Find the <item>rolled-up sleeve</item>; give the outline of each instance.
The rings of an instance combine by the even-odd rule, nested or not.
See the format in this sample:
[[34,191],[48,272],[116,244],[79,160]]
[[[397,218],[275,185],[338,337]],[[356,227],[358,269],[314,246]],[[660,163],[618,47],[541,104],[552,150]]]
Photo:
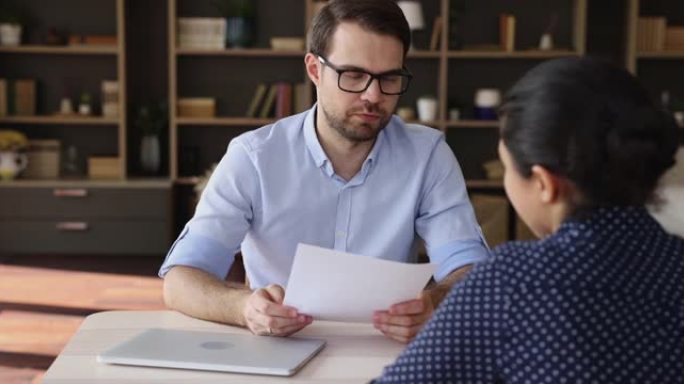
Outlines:
[[199,200],[194,216],[187,224],[169,251],[158,275],[162,278],[173,266],[182,265],[197,268],[212,274],[220,279],[224,278],[230,268],[253,219],[254,197],[258,195],[258,178],[247,148],[240,140],[235,139],[230,144],[226,153],[217,166]]
[[438,282],[454,270],[469,264],[473,264],[486,260],[489,255],[489,250],[483,237],[467,194],[466,185],[459,165],[453,153],[443,139],[438,141],[430,159],[425,177],[424,189],[416,222],[416,230],[418,234],[425,242],[430,261],[438,265],[435,278]]

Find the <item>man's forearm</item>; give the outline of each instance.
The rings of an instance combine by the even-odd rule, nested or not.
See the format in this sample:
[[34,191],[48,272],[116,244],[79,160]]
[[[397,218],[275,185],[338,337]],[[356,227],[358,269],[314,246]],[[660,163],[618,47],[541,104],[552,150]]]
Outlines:
[[245,302],[251,293],[247,287],[237,284],[231,284],[217,279],[213,275],[198,269],[182,266],[174,266],[166,275],[164,279],[164,301],[168,307],[196,318],[235,325],[245,326],[245,321],[242,312]]
[[473,266],[469,264],[453,271],[440,282],[427,287],[426,291],[429,295],[434,306],[437,307],[439,304],[450,291],[454,284],[463,279]]

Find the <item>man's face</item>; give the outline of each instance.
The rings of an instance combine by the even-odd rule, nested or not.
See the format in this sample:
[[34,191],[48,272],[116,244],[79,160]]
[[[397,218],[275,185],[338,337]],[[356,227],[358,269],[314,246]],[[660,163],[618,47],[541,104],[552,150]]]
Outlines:
[[[338,73],[330,67],[320,64],[320,82],[318,86],[318,103],[319,109],[328,125],[340,135],[349,141],[361,142],[374,140],[380,131],[387,125],[396,106],[399,96],[382,94],[377,78],[373,80],[370,85],[364,92],[358,93],[345,92],[338,87]],[[340,23],[332,38],[326,61],[339,69],[359,69],[374,74],[378,74],[401,70],[403,65],[403,44],[396,38],[367,31],[354,23]]]

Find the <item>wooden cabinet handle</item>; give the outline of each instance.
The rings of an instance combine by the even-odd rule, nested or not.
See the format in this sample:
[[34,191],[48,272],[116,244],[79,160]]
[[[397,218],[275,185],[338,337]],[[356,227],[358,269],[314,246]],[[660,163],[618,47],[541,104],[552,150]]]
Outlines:
[[89,227],[88,223],[86,222],[58,222],[55,227],[58,231],[80,232],[87,231]]
[[86,189],[79,188],[75,189],[54,189],[53,192],[53,196],[58,197],[77,197],[79,198],[88,196],[88,190]]

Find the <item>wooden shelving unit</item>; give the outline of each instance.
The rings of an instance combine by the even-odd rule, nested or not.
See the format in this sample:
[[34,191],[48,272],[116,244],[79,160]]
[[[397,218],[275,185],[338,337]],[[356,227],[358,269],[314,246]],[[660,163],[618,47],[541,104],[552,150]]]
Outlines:
[[[628,70],[640,79],[642,83],[651,93],[657,102],[663,102],[662,94],[668,91],[671,105],[669,107],[675,109],[671,112],[684,112],[684,87],[681,81],[681,69],[684,64],[684,50],[670,50],[666,49],[659,51],[639,51],[637,46],[638,34],[638,21],[641,16],[655,16],[666,17],[668,26],[676,25],[684,27],[684,18],[682,14],[684,7],[679,0],[662,1],[653,3],[640,0],[629,0],[627,5],[625,47],[625,65]],[[680,125],[681,131],[680,144],[684,144],[684,125]]]
[[[169,58],[169,98],[170,112],[169,121],[170,127],[169,152],[170,174],[177,184],[184,185],[192,185],[197,179],[195,175],[183,175],[179,170],[179,157],[184,156],[181,152],[184,144],[181,138],[183,132],[198,129],[215,132],[218,128],[237,133],[246,129],[252,129],[275,122],[274,118],[253,118],[241,116],[227,116],[220,113],[215,117],[207,118],[184,117],[179,116],[175,107],[180,97],[190,97],[195,95],[183,94],[181,80],[183,76],[195,76],[182,68],[182,63],[201,61],[202,63],[219,61],[224,62],[236,62],[241,59],[257,60],[261,63],[272,63],[273,68],[277,68],[280,63],[290,63],[295,59],[300,67],[300,76],[304,80],[303,58],[306,52],[299,50],[278,50],[262,47],[239,49],[231,48],[216,50],[193,49],[178,46],[176,24],[177,19],[183,15],[178,13],[182,3],[189,0],[169,0],[168,14]],[[309,15],[312,0],[305,0],[301,11]],[[247,95],[230,95],[237,97],[251,97],[251,93]],[[304,17],[307,24],[310,17]],[[232,133],[225,133],[230,137]],[[251,82],[260,82],[258,79]]]
[[10,116],[0,118],[0,123],[48,125],[116,125],[120,124],[120,118],[110,118],[98,116],[80,116],[76,115],[72,116],[67,116],[53,115],[51,116]]
[[[642,4],[642,0],[628,0],[626,23],[627,26],[625,40],[625,64],[628,70],[634,74],[638,75],[639,71],[638,64],[642,59],[651,61],[658,60],[679,60],[684,59],[684,50],[680,51],[671,51],[667,50],[661,51],[647,51],[645,52],[637,50],[637,26],[638,20],[641,15],[640,9]],[[671,4],[680,3],[676,0],[672,0]],[[659,4],[667,5],[667,0]],[[662,11],[664,16],[666,10],[664,8]]]
[[576,56],[582,54],[577,51],[569,50],[554,50],[548,51],[536,50],[516,51],[512,52],[498,51],[490,51],[484,50],[480,51],[474,50],[467,51],[457,50],[451,50],[446,53],[448,58],[471,59],[549,59],[572,56]]
[[8,46],[0,46],[0,53],[36,54],[56,55],[119,55],[119,48],[116,46],[105,46],[85,45],[63,46],[33,45],[21,45],[16,47]]
[[[565,32],[567,43],[563,43],[553,50],[530,49],[526,47],[510,52],[501,50],[454,50],[449,47],[449,13],[452,0],[430,0],[422,2],[425,11],[426,31],[432,28],[431,20],[440,14],[442,36],[436,50],[424,49],[429,45],[423,44],[409,51],[407,58],[407,66],[414,74],[414,81],[408,94],[402,97],[399,105],[412,105],[417,97],[424,93],[434,94],[438,100],[438,115],[436,121],[421,123],[445,132],[448,138],[472,132],[480,132],[486,135],[495,135],[499,125],[498,121],[475,120],[466,114],[461,120],[452,121],[447,118],[450,100],[459,88],[458,77],[461,73],[455,66],[484,62],[508,66],[509,62],[517,66],[531,66],[542,60],[572,56],[584,55],[586,48],[586,32],[587,0],[568,0],[562,8],[564,13],[559,16],[571,21],[564,23],[569,31]],[[196,135],[201,135],[200,130],[215,132],[220,129],[236,132],[255,128],[272,123],[275,119],[264,119],[233,116],[219,116],[212,118],[190,118],[177,116],[174,109],[179,97],[194,96],[182,94],[179,90],[179,77],[197,75],[192,73],[186,74],[179,66],[193,60],[207,69],[209,60],[219,60],[223,63],[229,60],[244,59],[247,67],[254,61],[255,65],[269,65],[275,68],[286,60],[303,58],[305,51],[276,51],[263,47],[244,49],[226,49],[211,51],[177,47],[176,22],[180,3],[188,0],[169,0],[168,24],[169,46],[169,102],[171,107],[169,145],[171,177],[181,184],[188,184],[188,180],[196,180],[193,175],[179,174],[179,148],[183,146],[182,136],[189,137],[188,130],[196,129]],[[304,23],[306,31],[320,0],[303,0]],[[501,183],[472,177],[468,184],[480,188],[501,189]],[[248,98],[253,95],[225,93],[225,97]],[[471,160],[467,157],[455,151],[461,164]],[[516,27],[522,30],[527,26],[521,20]],[[237,82],[246,82],[236,77],[230,80]],[[502,2],[501,6],[505,9],[510,6]],[[487,86],[488,79],[483,78],[482,82]],[[521,10],[519,16],[524,17],[525,11]],[[267,60],[276,60],[271,65]],[[512,9],[514,13],[518,13],[518,9]],[[232,76],[225,71],[224,76]],[[215,160],[220,160],[220,152]],[[504,91],[505,85],[499,85]]]
[[257,127],[273,123],[277,120],[270,118],[264,118],[266,119],[258,118],[236,117],[226,117],[204,118],[178,117],[175,122],[179,125],[196,125],[200,126],[204,125],[217,126],[252,126]]
[[218,56],[241,57],[289,57],[287,58],[296,57],[304,57],[305,52],[301,51],[276,50],[268,49],[235,49],[213,50],[192,49],[186,48],[176,48],[176,54],[179,56]]
[[[116,13],[112,17],[114,21],[114,29],[113,33],[117,39],[116,45],[90,45],[56,46],[29,44],[8,47],[4,46],[0,47],[0,60],[19,58],[25,56],[39,56],[25,59],[31,62],[57,60],[62,56],[68,56],[71,63],[78,59],[77,64],[87,67],[90,60],[115,60],[114,73],[105,78],[99,78],[95,81],[115,79],[118,83],[119,89],[118,101],[119,105],[118,115],[115,119],[96,115],[84,116],[41,115],[29,116],[6,116],[0,118],[0,128],[9,124],[21,126],[20,130],[37,128],[47,130],[55,126],[71,127],[76,126],[96,126],[116,129],[116,142],[112,148],[105,151],[109,154],[115,153],[120,159],[120,173],[124,180],[127,176],[127,144],[126,121],[127,117],[126,80],[126,23],[125,0],[110,0]],[[42,76],[47,75],[39,70],[31,74],[32,68],[22,69],[18,72],[31,73],[30,77],[25,74],[21,77],[35,78],[40,82]],[[57,87],[56,80],[52,78],[53,83],[46,85],[41,83],[41,87]],[[27,1],[26,6],[35,9],[40,5]],[[37,111],[41,113],[52,113],[56,111]],[[0,73],[0,77],[8,77],[4,74]],[[84,79],[90,75],[83,74]],[[79,82],[93,81],[88,79]],[[53,94],[55,89],[49,89]]]

